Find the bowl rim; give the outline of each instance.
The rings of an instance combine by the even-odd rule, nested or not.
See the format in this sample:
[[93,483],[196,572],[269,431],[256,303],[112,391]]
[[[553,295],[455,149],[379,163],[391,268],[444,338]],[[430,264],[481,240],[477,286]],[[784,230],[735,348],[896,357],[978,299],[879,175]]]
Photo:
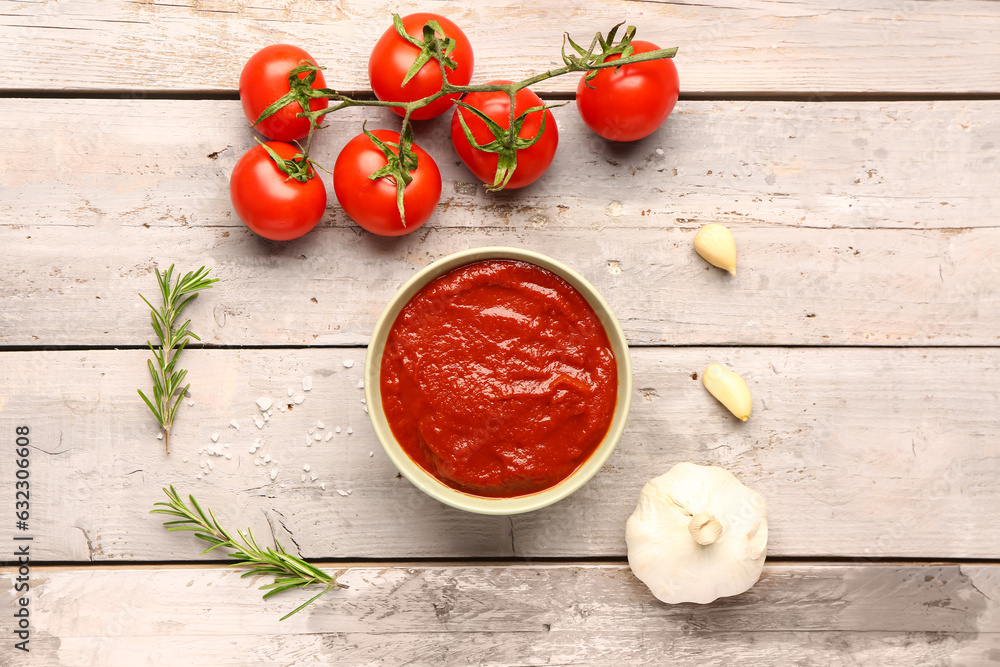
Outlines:
[[[473,513],[491,515],[513,515],[537,510],[566,498],[583,486],[601,469],[613,452],[624,430],[631,406],[632,372],[630,353],[626,338],[618,320],[601,294],[581,275],[561,262],[541,253],[516,247],[500,246],[486,246],[452,253],[433,262],[408,279],[393,295],[378,318],[368,344],[364,372],[365,395],[368,416],[380,445],[399,472],[424,493],[447,505]],[[548,270],[563,278],[585,298],[603,325],[616,360],[618,385],[616,406],[611,425],[595,452],[571,474],[556,485],[532,494],[506,498],[496,498],[473,495],[453,488],[438,480],[414,462],[399,445],[392,433],[382,408],[379,376],[383,350],[390,329],[402,309],[418,291],[435,278],[453,269],[474,262],[489,259],[507,259],[524,261]]]

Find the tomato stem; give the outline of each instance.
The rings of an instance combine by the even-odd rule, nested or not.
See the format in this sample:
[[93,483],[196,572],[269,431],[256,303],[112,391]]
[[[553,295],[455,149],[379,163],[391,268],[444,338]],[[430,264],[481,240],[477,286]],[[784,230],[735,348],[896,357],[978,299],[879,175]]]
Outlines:
[[[503,92],[510,99],[510,118],[508,128],[493,127],[483,114],[461,102],[454,103],[486,121],[496,139],[482,146],[476,142],[461,113],[458,118],[468,141],[478,149],[499,154],[498,169],[493,184],[487,184],[487,190],[501,190],[506,186],[517,165],[517,151],[538,141],[545,129],[544,115],[538,134],[532,139],[520,138],[519,132],[528,113],[543,112],[551,106],[535,107],[517,116],[514,99],[519,91],[542,81],[573,72],[586,72],[588,82],[601,69],[618,68],[635,63],[675,57],[678,48],[659,49],[635,54],[631,44],[637,29],[629,25],[616,45],[614,40],[623,22],[615,26],[605,36],[597,32],[586,50],[565,34],[561,55],[565,66],[537,74],[517,82],[502,84],[456,85],[447,80],[446,69],[458,66],[450,56],[455,47],[455,40],[443,36],[441,26],[434,20],[423,26],[422,40],[408,35],[398,14],[393,14],[394,26],[402,38],[420,48],[420,54],[407,74],[406,81],[433,58],[441,70],[442,85],[440,90],[423,98],[407,102],[353,99],[332,89],[311,87],[321,68],[305,60],[288,75],[290,92],[270,105],[255,122],[255,126],[289,103],[298,103],[303,111],[296,115],[309,119],[310,127],[300,161],[306,165],[315,129],[321,129],[323,116],[351,107],[394,107],[403,111],[400,142],[395,152],[362,128],[386,156],[387,165],[373,173],[370,178],[391,178],[397,186],[397,206],[405,226],[403,198],[405,188],[412,180],[410,173],[417,168],[417,159],[413,149],[412,113],[431,104],[444,96],[471,93]],[[309,99],[326,98],[336,104],[315,111],[310,108]],[[293,179],[301,176],[286,171]],[[621,56],[608,62],[611,55]],[[567,53],[567,43],[572,51]]]

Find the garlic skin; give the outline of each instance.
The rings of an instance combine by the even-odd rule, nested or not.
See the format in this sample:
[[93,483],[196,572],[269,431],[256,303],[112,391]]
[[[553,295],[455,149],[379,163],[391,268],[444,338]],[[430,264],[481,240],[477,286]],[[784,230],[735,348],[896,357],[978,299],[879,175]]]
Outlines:
[[731,275],[736,276],[736,247],[734,239],[730,231],[726,226],[715,223],[711,223],[702,227],[697,233],[694,239],[694,246],[699,255],[712,265],[727,270]]
[[722,597],[737,595],[751,588],[759,579],[765,559],[768,529],[766,503],[761,496],[738,481],[732,473],[720,467],[699,465],[685,462],[677,464],[667,473],[648,482],[641,491],[636,509],[626,523],[626,538],[629,564],[635,576],[646,584],[656,598],[670,604],[689,602],[705,604]]
[[702,377],[703,383],[710,393],[737,417],[742,421],[746,421],[750,415],[752,408],[752,398],[748,387],[743,379],[739,375],[727,368],[718,364],[711,364],[704,371]]

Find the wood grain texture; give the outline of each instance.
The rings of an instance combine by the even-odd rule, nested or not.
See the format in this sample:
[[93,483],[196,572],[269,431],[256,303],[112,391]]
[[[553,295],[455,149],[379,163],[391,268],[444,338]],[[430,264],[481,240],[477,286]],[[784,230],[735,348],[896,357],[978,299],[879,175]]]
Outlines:
[[568,264],[595,285],[609,303],[632,344],[893,345],[996,345],[1000,336],[1000,228],[961,231],[831,230],[733,227],[740,253],[737,277],[710,266],[693,251],[694,229],[636,229],[608,227],[598,232],[563,229],[429,229],[401,239],[384,239],[346,229],[321,229],[291,243],[264,242],[246,229],[168,228],[71,228],[35,225],[0,230],[6,254],[19,260],[0,264],[0,296],[9,307],[0,308],[0,344],[141,346],[152,335],[147,308],[137,296],[156,297],[155,266],[164,271],[172,263],[185,272],[206,264],[221,281],[198,297],[186,313],[202,340],[211,345],[365,345],[381,311],[399,287],[422,267],[455,251],[488,245],[517,246],[541,252]]
[[[631,228],[696,227],[711,221],[737,226],[906,229],[996,227],[994,212],[1000,207],[997,173],[1000,142],[1000,101],[926,102],[722,102],[682,101],[666,123],[649,138],[630,144],[609,143],[591,132],[582,122],[573,104],[553,110],[560,129],[560,147],[552,166],[540,181],[517,191],[489,194],[459,161],[450,141],[450,116],[417,124],[417,142],[434,156],[444,179],[443,198],[427,228],[579,229],[597,231]],[[0,98],[0,128],[7,146],[0,158],[0,227],[30,224],[116,229],[120,227],[244,227],[231,209],[228,175],[255,140],[237,101],[90,100],[45,106],[33,100]],[[360,132],[363,118],[372,117],[369,127],[398,128],[398,120],[386,111],[349,109],[330,117],[329,128],[317,134],[311,155],[331,170],[344,143]],[[356,228],[338,206],[327,175],[330,207],[320,226]]]
[[[402,14],[431,9],[449,16],[465,29],[476,52],[476,81],[521,78],[561,65],[560,47],[564,30],[584,42],[622,20],[638,26],[640,38],[681,49],[676,59],[684,92],[713,93],[729,91],[860,92],[997,92],[1000,88],[1000,51],[994,35],[1000,26],[1000,13],[992,3],[957,0],[927,3],[889,1],[831,4],[816,0],[742,0],[736,3],[543,1],[495,0],[477,3],[402,3],[391,8]],[[6,0],[0,5],[0,30],[5,44],[0,53],[0,88],[33,90],[38,88],[116,90],[235,91],[240,69],[249,56],[264,45],[281,42],[301,45],[330,70],[331,85],[348,90],[368,89],[366,61],[376,40],[391,24],[388,7],[372,0],[281,2],[260,6],[231,0],[185,3],[139,2],[111,3],[88,0],[33,2]],[[539,87],[548,90],[575,91],[576,76],[566,76]],[[502,34],[497,26],[510,27],[511,34]]]
[[[22,422],[32,428],[33,529],[37,559],[52,561],[193,559],[200,549],[192,537],[167,533],[148,512],[168,483],[212,506],[231,528],[251,526],[259,535],[272,535],[309,558],[618,557],[625,554],[624,526],[644,482],[684,460],[725,466],[767,499],[771,556],[990,558],[997,557],[1000,459],[996,447],[1000,349],[633,348],[635,394],[626,433],[605,468],[577,494],[542,511],[511,517],[474,516],[436,503],[398,475],[373,438],[359,387],[364,349],[187,350],[182,366],[190,369],[193,406],[183,405],[172,439],[172,456],[167,460],[154,422],[134,390],[150,384],[142,351],[38,352],[0,354],[0,426],[8,432]],[[735,419],[693,378],[712,362],[724,363],[746,377],[754,397],[754,413],[746,424]],[[258,429],[252,422],[261,395],[291,406]],[[13,497],[13,475],[0,476],[0,497]],[[300,389],[305,375],[314,381],[310,393]],[[278,461],[254,466],[262,455]],[[261,446],[255,457],[249,450],[259,438]]]
[[[1000,657],[1000,567],[993,565],[840,565],[783,563],[767,565],[760,581],[747,593],[706,605],[665,605],[656,600],[623,564],[547,565],[520,564],[375,566],[339,564],[333,566],[350,589],[332,592],[301,614],[281,623],[277,619],[306,596],[296,591],[262,602],[255,588],[265,580],[240,579],[237,572],[222,569],[40,568],[33,582],[33,658],[60,665],[157,665],[169,663],[238,665],[277,664],[357,665],[585,665],[628,664],[728,665],[737,659],[767,665],[981,665]],[[10,569],[0,569],[3,596],[10,590]]]

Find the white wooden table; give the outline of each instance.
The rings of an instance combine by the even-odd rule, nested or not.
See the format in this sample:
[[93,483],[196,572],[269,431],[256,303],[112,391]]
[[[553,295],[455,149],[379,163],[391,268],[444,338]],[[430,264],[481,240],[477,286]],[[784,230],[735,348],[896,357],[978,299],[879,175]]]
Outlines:
[[[388,9],[368,0],[278,2],[269,7],[231,0],[170,3],[81,0],[0,1],[0,554],[0,665],[982,665],[1000,662],[1000,81],[1000,2],[848,2],[741,0],[719,6],[695,2],[406,2]],[[420,232],[394,240],[361,233],[332,200],[321,226],[296,242],[266,243],[245,229],[228,202],[228,174],[253,141],[235,94],[245,58],[268,43],[297,43],[328,67],[328,82],[347,92],[367,89],[366,56],[394,10],[443,12],[464,27],[476,51],[476,80],[520,78],[558,65],[562,31],[583,39],[624,19],[660,46],[677,46],[683,99],[658,133],[633,145],[610,145],[586,131],[572,103],[555,111],[562,142],[551,171],[524,191],[489,195],[457,160],[447,138],[448,117],[418,125],[418,142],[436,156],[446,184],[438,212]],[[369,333],[388,297],[421,266],[456,250],[495,243],[539,250],[573,266],[601,290],[622,322],[632,347],[636,393],[627,432],[604,470],[576,495],[543,511],[508,518],[471,515],[439,505],[399,477],[373,438],[358,388]],[[629,573],[623,527],[644,482],[684,460],[725,466],[767,498],[770,512],[769,558],[761,581],[746,594],[705,606],[661,604]],[[256,581],[241,578],[187,535],[167,533],[148,511],[168,483],[197,496],[233,528],[247,526],[333,571],[348,585],[282,624],[277,618],[306,598],[293,592],[261,602]],[[155,295],[154,266],[209,267],[220,281],[188,310],[204,346],[183,354],[193,391],[175,426],[169,460],[135,388],[147,388],[148,313],[137,294]],[[755,412],[745,425],[732,418],[694,379],[710,362],[726,363],[749,379]],[[692,250],[693,233],[708,221],[730,225],[740,249],[738,277],[708,267]],[[10,565],[16,536],[30,536],[30,654],[14,649],[17,568]],[[32,431],[30,530],[14,530],[14,429],[23,424]],[[338,113],[316,140],[315,158],[330,166],[366,113]],[[259,429],[250,422],[258,396],[286,397],[289,387],[304,400]],[[548,98],[572,99],[575,76],[538,86]],[[254,467],[248,448],[257,439],[279,466]],[[206,456],[213,433],[232,458]],[[307,445],[318,420],[335,436]],[[369,127],[395,127],[390,115],[372,112]]]

